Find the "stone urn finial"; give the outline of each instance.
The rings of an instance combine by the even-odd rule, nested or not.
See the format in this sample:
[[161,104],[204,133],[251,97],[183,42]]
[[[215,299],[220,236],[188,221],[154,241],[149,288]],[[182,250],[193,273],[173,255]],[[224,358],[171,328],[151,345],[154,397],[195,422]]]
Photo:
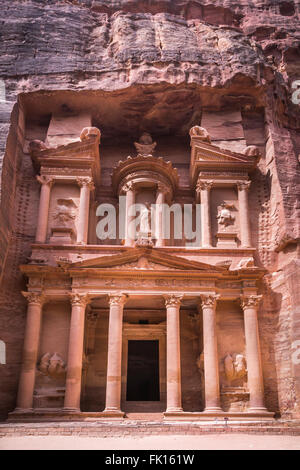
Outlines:
[[149,133],[145,132],[144,132],[139,139],[139,142],[134,142],[135,147],[138,153],[139,154],[145,156],[149,155],[153,155],[154,152],[157,145],[157,143],[153,141],[152,137]]

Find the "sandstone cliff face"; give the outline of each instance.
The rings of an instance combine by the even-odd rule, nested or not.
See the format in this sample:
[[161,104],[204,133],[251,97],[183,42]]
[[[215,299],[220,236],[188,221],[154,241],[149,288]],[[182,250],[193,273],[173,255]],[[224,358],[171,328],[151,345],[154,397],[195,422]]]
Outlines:
[[[149,127],[158,135],[166,134],[184,136],[192,125],[200,123],[205,111],[216,112],[240,109],[246,142],[259,145],[264,153],[256,179],[258,190],[251,196],[260,222],[256,237],[259,254],[258,262],[270,271],[265,284],[266,301],[265,316],[261,319],[265,365],[268,377],[266,385],[270,405],[284,413],[300,412],[300,374],[291,362],[291,342],[300,339],[299,320],[299,301],[293,280],[299,271],[297,244],[300,236],[299,211],[299,188],[300,120],[299,105],[292,102],[293,82],[300,79],[299,24],[300,2],[273,0],[266,1],[202,0],[110,0],[31,0],[25,1],[1,0],[0,78],[5,85],[5,102],[2,94],[0,106],[0,152],[2,167],[0,219],[0,262],[2,269],[2,286],[0,331],[8,346],[8,365],[1,372],[5,386],[1,388],[0,402],[4,414],[13,407],[21,353],[26,305],[19,295],[12,299],[12,293],[24,288],[24,282],[18,271],[18,265],[26,260],[34,234],[34,219],[38,202],[29,198],[32,191],[38,194],[33,178],[34,172],[24,146],[26,126],[38,120],[40,135],[43,139],[42,120],[47,124],[48,114],[62,104],[76,108],[85,105],[92,110],[105,140],[114,135],[136,134],[139,126]],[[275,387],[279,394],[279,404],[275,398]],[[273,362],[275,356],[277,365],[275,373]]]

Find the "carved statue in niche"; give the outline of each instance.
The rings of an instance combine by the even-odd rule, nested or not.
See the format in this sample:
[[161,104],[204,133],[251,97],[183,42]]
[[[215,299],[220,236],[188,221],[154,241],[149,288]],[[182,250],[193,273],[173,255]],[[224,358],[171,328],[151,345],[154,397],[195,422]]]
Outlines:
[[140,223],[139,236],[143,237],[147,237],[149,236],[150,228],[150,219],[149,221],[151,211],[149,202],[148,204],[147,202],[142,209],[141,211],[140,218]]
[[57,207],[53,218],[56,220],[56,226],[63,227],[72,227],[72,229],[74,225],[74,221],[76,217],[76,207],[77,207],[73,200],[74,199],[68,198],[70,199],[57,199]]
[[230,382],[234,381],[238,379],[244,379],[247,374],[246,362],[246,358],[243,354],[239,353],[232,355],[228,353],[224,359],[224,363],[225,375],[228,382]]
[[67,243],[67,244],[72,243],[75,237],[75,227],[76,209],[77,207],[74,201],[70,198],[66,199],[61,198],[57,200],[57,206],[53,218],[53,225],[51,228],[51,234],[50,243],[62,244]]
[[64,361],[61,356],[57,352],[53,353],[47,352],[41,357],[40,362],[38,367],[38,371],[43,375],[48,376],[52,378],[59,378],[65,375],[66,371],[66,365]]
[[141,136],[139,140],[139,142],[135,142],[134,144],[137,151],[139,155],[147,156],[148,155],[152,155],[154,152],[157,145],[157,143],[152,141],[153,140],[150,134],[146,132],[144,132]]
[[231,210],[235,208],[234,206],[226,203],[222,203],[218,208],[218,213],[217,218],[219,226],[219,231],[226,231],[227,227],[234,224],[235,220],[235,216],[232,215]]

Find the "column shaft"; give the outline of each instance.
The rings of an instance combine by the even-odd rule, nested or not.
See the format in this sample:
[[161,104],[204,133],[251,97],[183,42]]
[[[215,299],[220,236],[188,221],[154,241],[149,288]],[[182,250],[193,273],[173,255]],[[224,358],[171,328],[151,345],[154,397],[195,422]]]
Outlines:
[[218,296],[214,295],[208,295],[204,296],[201,296],[203,317],[203,331],[204,353],[204,366],[205,388],[205,412],[215,412],[222,411],[220,405],[220,395],[219,372],[217,340],[216,319],[216,303]]
[[106,399],[105,412],[110,412],[121,413],[121,378],[122,374],[121,370],[122,356],[122,336],[123,314],[123,309],[126,299],[125,295],[119,294],[121,295],[111,295],[109,300],[110,304],[109,322],[108,341],[108,351],[107,374]]
[[197,188],[198,193],[200,190],[201,206],[201,222],[202,244],[203,247],[212,247],[211,222],[210,199],[210,193],[212,185],[212,182],[209,181],[205,182],[199,181]]
[[65,394],[64,408],[73,411],[80,411],[81,382],[82,380],[82,361],[83,357],[84,335],[85,311],[88,300],[87,295],[77,294],[70,294],[72,306],[70,328],[67,367],[66,386]]
[[51,191],[52,179],[48,177],[44,176],[38,176],[37,178],[41,185],[40,197],[39,206],[37,226],[36,235],[35,239],[36,243],[44,243],[46,242],[49,211],[50,197]]
[[251,241],[250,220],[249,216],[248,197],[248,190],[251,183],[248,181],[238,183],[238,191],[239,207],[240,225],[240,229],[241,243],[242,247],[251,247]]
[[89,212],[90,196],[90,192],[93,187],[92,178],[78,178],[78,183],[80,186],[80,197],[78,218],[77,237],[77,243],[82,244],[86,244],[88,237]]
[[42,296],[38,294],[29,292],[23,292],[23,295],[28,299],[28,303],[23,352],[23,359],[20,376],[17,400],[17,409],[22,410],[28,410],[32,409],[33,403],[33,396],[35,381],[36,367],[39,344],[42,307]]
[[157,191],[156,198],[156,211],[155,216],[156,238],[156,247],[163,247],[165,244],[164,236],[163,217],[163,206],[165,202],[165,189],[159,186]]
[[242,307],[244,311],[244,320],[246,349],[247,365],[248,379],[248,386],[250,394],[250,406],[249,411],[266,411],[264,403],[264,391],[262,367],[259,337],[257,315],[258,306],[261,296],[242,297]]
[[131,223],[131,222],[133,218],[132,214],[134,203],[135,205],[135,191],[132,184],[130,183],[129,183],[125,185],[124,189],[126,192],[126,204],[125,227],[125,246],[134,246],[135,242],[135,233],[133,233],[133,227]]
[[180,347],[180,302],[183,296],[174,295],[166,296],[167,331],[167,408],[166,412],[182,412],[181,385],[181,370]]

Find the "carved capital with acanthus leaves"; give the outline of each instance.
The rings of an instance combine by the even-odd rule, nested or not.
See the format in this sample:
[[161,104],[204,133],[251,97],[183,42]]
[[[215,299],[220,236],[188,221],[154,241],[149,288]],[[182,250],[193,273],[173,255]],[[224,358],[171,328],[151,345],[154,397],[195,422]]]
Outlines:
[[95,189],[93,181],[91,177],[78,177],[76,180],[78,185],[81,187],[86,187],[91,191]]
[[45,300],[45,296],[44,295],[42,292],[32,292],[22,291],[22,295],[26,298],[29,305],[37,305],[42,306]]
[[130,191],[134,191],[135,190],[134,183],[131,181],[130,181],[126,183],[121,187],[120,193],[122,194],[126,194]]
[[90,302],[90,298],[88,294],[74,293],[69,293],[69,296],[72,307],[76,306],[85,307]]
[[38,182],[42,185],[46,185],[50,187],[52,186],[54,182],[54,178],[52,176],[44,175],[37,175],[36,178]]
[[123,307],[125,304],[128,298],[129,297],[125,294],[121,293],[117,293],[115,294],[109,294],[109,303],[110,307],[115,306]]
[[165,301],[166,308],[174,307],[179,308],[180,308],[182,297],[183,299],[183,295],[172,294],[164,297]]
[[209,180],[210,181],[198,181],[196,188],[196,192],[205,191],[203,190],[210,191],[213,185],[213,181]]
[[202,309],[203,308],[208,308],[215,309],[216,307],[217,301],[220,297],[220,295],[211,293],[213,294],[203,294],[200,296]]
[[241,181],[237,182],[237,186],[239,191],[248,191],[250,189],[251,181],[247,180],[249,181]]
[[245,295],[241,296],[241,306],[244,311],[248,309],[248,308],[253,309],[257,309],[262,298],[262,295]]

